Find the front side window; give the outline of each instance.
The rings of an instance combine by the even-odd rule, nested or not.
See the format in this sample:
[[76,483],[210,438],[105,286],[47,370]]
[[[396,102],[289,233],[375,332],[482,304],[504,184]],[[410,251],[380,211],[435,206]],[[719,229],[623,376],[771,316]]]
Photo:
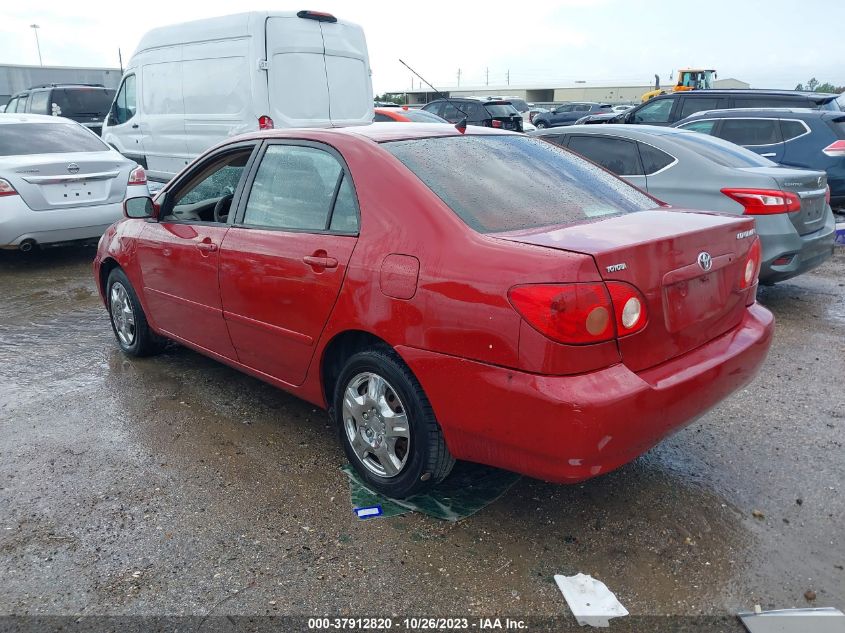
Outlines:
[[311,147],[291,145],[271,145],[267,149],[255,177],[244,212],[243,223],[247,225],[301,231],[323,231],[327,230],[354,231],[357,227],[357,214],[351,185],[340,162],[329,152]]
[[659,99],[647,103],[634,113],[634,121],[637,123],[668,123],[674,101],[671,99]]
[[12,98],[6,105],[5,112],[15,112],[18,101],[18,99],[16,98]]
[[175,221],[226,222],[234,194],[239,184],[252,151],[251,147],[230,153],[202,167],[184,183],[176,188],[172,198],[172,203],[168,204],[169,212],[161,219]]
[[427,186],[470,227],[481,233],[500,232],[547,226],[555,226],[642,210],[656,206],[653,200],[625,182],[569,152],[535,137],[513,136],[474,135],[386,142],[381,145],[400,161]]
[[46,115],[52,113],[48,111],[49,91],[45,90],[34,92],[33,94],[30,106],[30,113],[39,114]]
[[23,123],[5,124],[0,127],[0,156],[46,154],[80,152],[103,152],[109,149],[107,145],[85,128],[76,123]]
[[137,110],[136,99],[136,76],[133,74],[128,76],[124,79],[114,103],[113,116],[113,123],[118,125],[129,121],[135,114]]
[[572,136],[568,145],[569,149],[576,152],[620,176],[632,176],[643,175],[643,171],[641,166],[636,144],[628,140],[599,136]]
[[774,119],[752,119],[724,119],[718,134],[721,138],[739,145],[752,146],[770,145],[781,142],[778,120]]

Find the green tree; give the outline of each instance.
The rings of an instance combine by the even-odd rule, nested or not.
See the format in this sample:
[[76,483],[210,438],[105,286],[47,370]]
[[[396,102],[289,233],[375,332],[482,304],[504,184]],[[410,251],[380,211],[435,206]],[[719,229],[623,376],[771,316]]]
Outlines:
[[811,91],[815,91],[819,84],[818,80],[814,77],[807,81],[806,86],[807,90],[813,92]]
[[385,94],[375,96],[375,101],[394,103],[400,105],[406,105],[406,98],[405,94],[401,93],[383,93]]
[[816,92],[825,93],[832,93],[836,91],[836,87],[832,84],[828,82],[826,82],[817,86],[815,90]]

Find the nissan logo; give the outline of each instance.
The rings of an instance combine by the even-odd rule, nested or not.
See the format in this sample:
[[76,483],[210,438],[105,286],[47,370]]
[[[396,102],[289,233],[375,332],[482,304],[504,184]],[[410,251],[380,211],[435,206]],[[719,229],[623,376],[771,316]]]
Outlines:
[[69,174],[74,174],[78,173],[80,169],[78,165],[75,163],[69,163],[66,168]]
[[704,272],[709,271],[712,267],[712,259],[711,255],[707,252],[701,252],[698,256],[697,260],[699,265]]

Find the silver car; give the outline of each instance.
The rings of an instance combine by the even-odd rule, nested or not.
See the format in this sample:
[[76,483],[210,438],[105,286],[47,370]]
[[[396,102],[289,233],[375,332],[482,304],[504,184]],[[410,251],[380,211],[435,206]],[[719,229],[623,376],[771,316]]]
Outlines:
[[657,198],[674,206],[753,216],[763,251],[760,282],[768,284],[784,280],[816,267],[832,255],[835,236],[835,226],[825,172],[782,167],[746,149],[729,142],[695,132],[655,126],[607,124],[548,129],[532,133],[580,154],[620,176]]
[[83,126],[66,118],[38,115],[6,113],[0,115],[0,248],[28,251],[37,246],[99,238],[108,226],[121,217],[123,200],[128,197],[149,196],[146,174],[140,166],[124,157]]

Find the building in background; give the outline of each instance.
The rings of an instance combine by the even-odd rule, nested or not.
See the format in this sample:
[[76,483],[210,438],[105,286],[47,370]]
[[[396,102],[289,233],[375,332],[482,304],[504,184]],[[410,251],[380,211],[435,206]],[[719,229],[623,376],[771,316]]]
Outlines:
[[[521,98],[530,103],[545,104],[559,103],[571,101],[591,101],[614,104],[639,103],[643,94],[655,88],[652,84],[636,84],[622,85],[597,82],[575,82],[570,84],[560,85],[534,86],[528,85],[516,86],[512,85],[484,86],[438,86],[441,92],[451,97],[476,96],[504,96]],[[390,91],[389,94],[406,94],[410,105],[422,105],[438,97],[433,90],[414,89],[409,91]],[[750,89],[750,84],[733,78],[715,80],[713,87],[721,89]]]
[[5,105],[14,94],[37,85],[68,83],[101,84],[106,88],[117,90],[122,74],[119,68],[95,68],[50,66],[0,65],[0,105]]

